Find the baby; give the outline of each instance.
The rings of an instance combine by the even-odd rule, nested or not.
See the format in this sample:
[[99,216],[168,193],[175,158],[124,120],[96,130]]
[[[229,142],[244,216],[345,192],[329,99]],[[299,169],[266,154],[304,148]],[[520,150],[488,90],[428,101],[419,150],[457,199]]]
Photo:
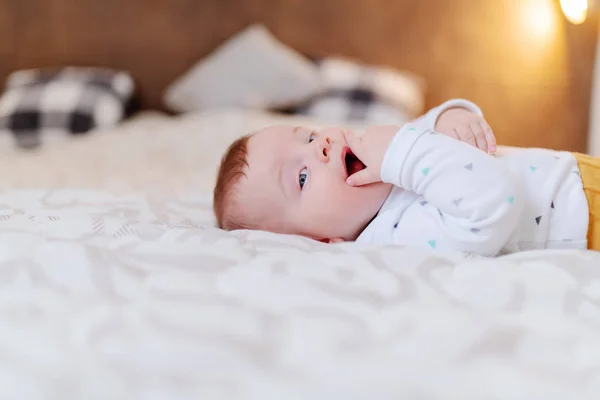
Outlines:
[[600,250],[600,160],[585,155],[541,149],[518,150],[503,156],[487,154],[496,151],[495,137],[478,107],[465,100],[453,100],[433,109],[425,115],[401,128],[389,126],[372,127],[361,138],[346,130],[331,128],[318,132],[302,127],[273,126],[237,140],[229,148],[222,160],[214,193],[214,210],[220,227],[227,230],[250,229],[300,235],[329,243],[344,241],[421,246],[429,249],[462,251],[487,256],[535,249],[560,248]]

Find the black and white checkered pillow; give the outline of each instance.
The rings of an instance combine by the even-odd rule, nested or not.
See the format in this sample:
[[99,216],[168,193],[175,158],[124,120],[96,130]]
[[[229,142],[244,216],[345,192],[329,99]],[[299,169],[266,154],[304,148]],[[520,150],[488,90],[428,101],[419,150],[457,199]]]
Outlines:
[[17,71],[8,77],[5,90],[0,99],[0,134],[12,134],[19,148],[36,148],[50,135],[75,135],[85,133],[97,128],[112,126],[124,118],[127,106],[132,98],[134,90],[134,81],[128,73],[98,68],[88,68],[69,67],[60,69],[42,69]]
[[321,84],[323,89],[322,93],[297,109],[297,113],[332,122],[360,122],[370,124],[392,124],[403,125],[422,113],[424,105],[424,85],[422,80],[414,75],[389,68],[368,66],[340,58],[327,58],[318,62],[320,70]]

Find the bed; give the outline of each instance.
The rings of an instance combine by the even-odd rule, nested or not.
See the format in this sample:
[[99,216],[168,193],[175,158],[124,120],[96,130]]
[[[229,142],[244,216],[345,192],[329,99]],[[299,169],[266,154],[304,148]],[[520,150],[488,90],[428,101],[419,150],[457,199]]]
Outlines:
[[[299,237],[247,231],[227,232],[216,229],[210,201],[216,169],[225,147],[238,136],[272,124],[306,125],[318,128],[334,124],[331,120],[252,108],[208,108],[178,115],[165,111],[164,92],[173,81],[223,41],[252,22],[263,21],[277,37],[304,54],[319,57],[342,55],[423,75],[427,85],[420,105],[427,109],[451,97],[468,97],[482,106],[502,144],[584,150],[597,28],[572,28],[557,20],[549,46],[520,17],[545,2],[446,0],[396,1],[373,0],[284,2],[275,0],[203,2],[191,0],[140,2],[103,1],[25,0],[0,7],[0,78],[15,69],[64,64],[101,66],[131,71],[140,91],[141,111],[119,125],[43,145],[36,151],[15,151],[10,136],[0,134],[0,398],[13,399],[505,399],[597,399],[600,392],[600,253],[581,251],[528,252],[489,259],[403,247],[381,247],[347,243],[328,245]],[[344,125],[360,132],[366,124],[355,122]],[[506,59],[521,68],[506,68]]]
[[[248,129],[275,123],[323,123],[262,112],[225,110],[174,117],[159,113],[143,113],[119,127],[37,153],[0,159],[0,286],[0,392],[3,398],[215,398],[373,398],[447,399],[598,398],[600,356],[600,253],[548,251],[517,254],[491,260],[398,247],[359,246],[351,243],[328,245],[297,237],[245,231],[229,233],[215,229],[209,195],[219,148]],[[207,132],[219,131],[218,140]]]

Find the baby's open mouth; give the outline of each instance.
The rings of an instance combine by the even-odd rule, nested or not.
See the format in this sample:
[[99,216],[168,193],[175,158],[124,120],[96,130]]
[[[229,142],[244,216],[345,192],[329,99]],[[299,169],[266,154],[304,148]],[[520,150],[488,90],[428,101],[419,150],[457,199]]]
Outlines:
[[346,149],[344,157],[344,162],[346,171],[348,176],[350,176],[357,172],[358,172],[366,168],[366,166],[348,149]]

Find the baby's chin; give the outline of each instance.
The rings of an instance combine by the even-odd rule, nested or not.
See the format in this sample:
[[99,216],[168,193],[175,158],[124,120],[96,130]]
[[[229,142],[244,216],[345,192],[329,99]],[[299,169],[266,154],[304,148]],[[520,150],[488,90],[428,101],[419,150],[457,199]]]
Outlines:
[[342,237],[346,240],[354,241],[375,218],[389,195],[393,187],[393,185],[381,182],[369,185],[355,188],[357,190],[367,190],[371,191],[365,205],[355,212],[348,212],[355,217],[353,221],[345,221],[345,226],[347,223],[346,235]]
[[338,237],[344,239],[344,241],[355,241],[358,237],[373,220],[376,216],[380,208],[377,208],[371,213],[360,215],[356,214],[356,216],[350,220],[345,220],[343,224],[339,224],[344,226],[344,229],[337,232],[337,235],[333,235],[330,237]]
[[376,211],[369,219],[365,221],[360,221],[360,222],[352,232],[345,240],[350,241],[355,241],[366,228],[373,220],[377,214],[377,212]]

